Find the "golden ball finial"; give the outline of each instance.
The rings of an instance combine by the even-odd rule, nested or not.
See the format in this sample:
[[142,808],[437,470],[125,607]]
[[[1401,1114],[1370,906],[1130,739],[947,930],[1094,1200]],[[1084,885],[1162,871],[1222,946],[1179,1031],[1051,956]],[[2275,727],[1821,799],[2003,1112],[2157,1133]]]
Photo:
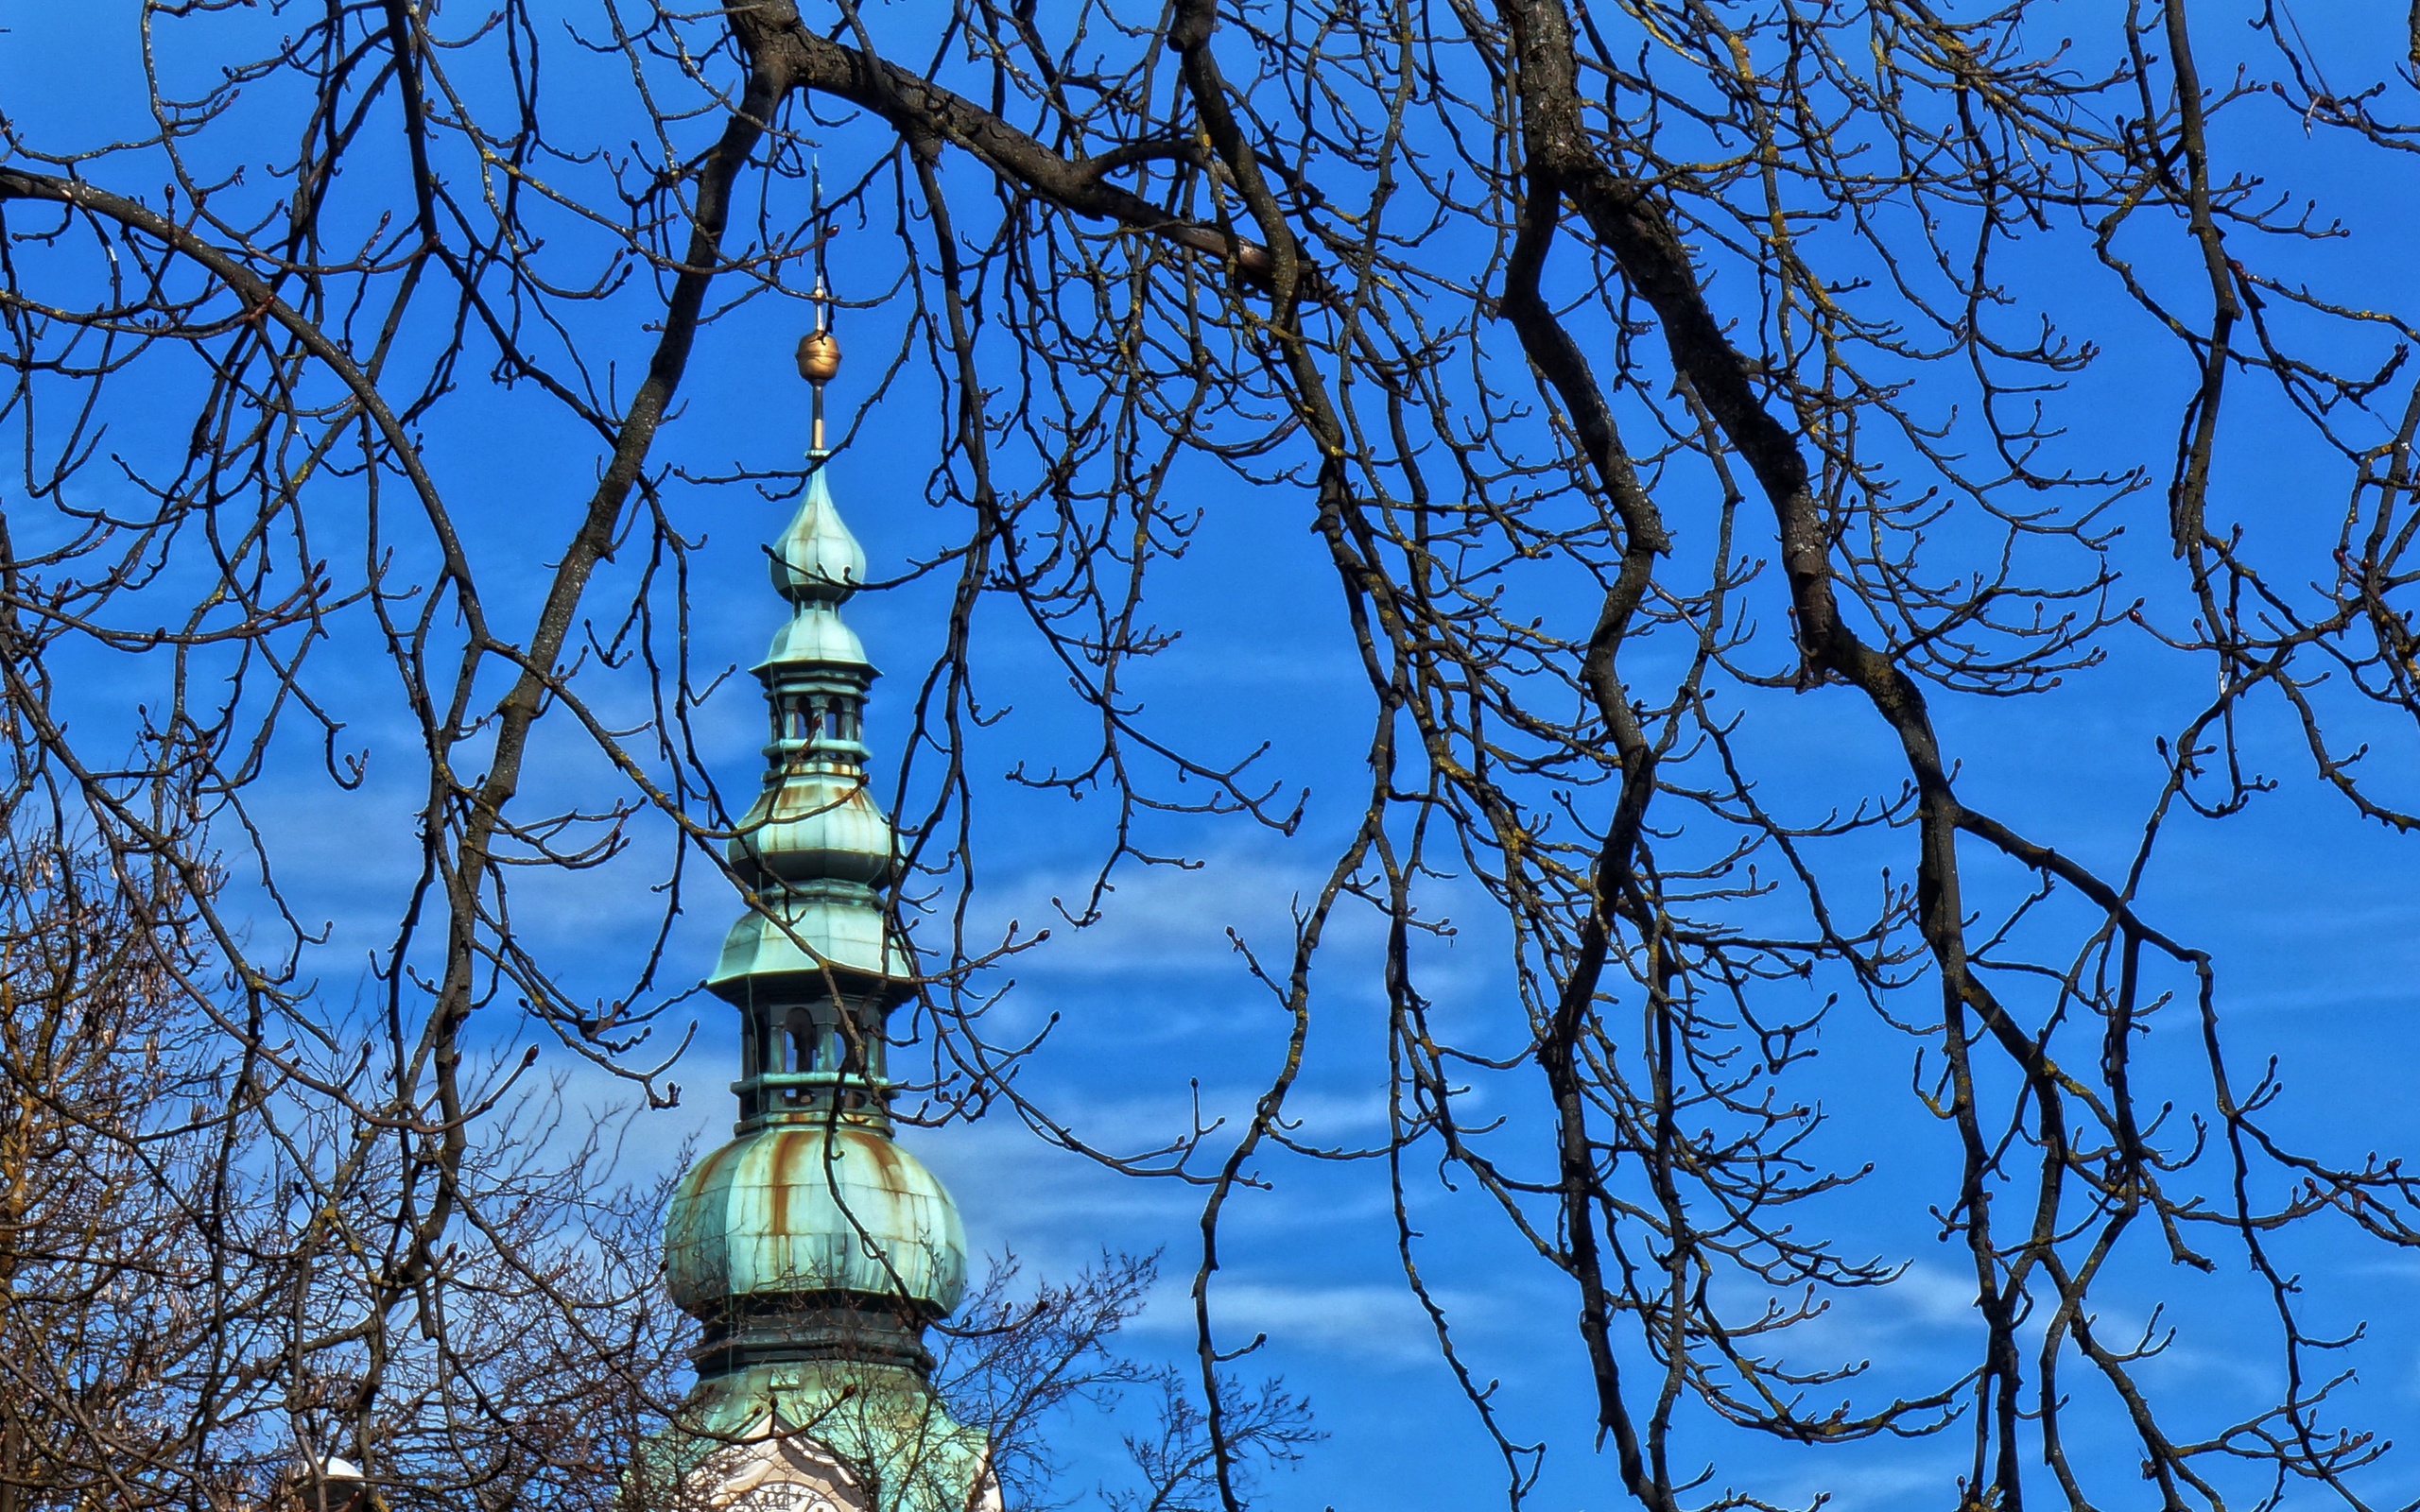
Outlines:
[[821,385],[829,381],[838,373],[841,351],[836,337],[830,331],[816,331],[803,337],[797,348],[797,364],[801,375],[811,384]]

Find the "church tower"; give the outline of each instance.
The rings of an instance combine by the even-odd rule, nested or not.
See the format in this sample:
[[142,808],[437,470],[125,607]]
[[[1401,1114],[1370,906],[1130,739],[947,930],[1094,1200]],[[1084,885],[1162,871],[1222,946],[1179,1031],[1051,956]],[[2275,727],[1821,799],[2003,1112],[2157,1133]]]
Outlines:
[[799,369],[814,388],[810,473],[800,509],[769,551],[772,583],[790,611],[756,667],[771,714],[765,782],[726,851],[752,902],[729,932],[707,986],[740,1013],[742,1048],[735,1138],[700,1159],[682,1179],[667,1214],[665,1259],[671,1297],[702,1324],[695,1386],[672,1426],[642,1458],[649,1503],[761,1512],[998,1512],[983,1433],[953,1422],[932,1389],[924,1331],[959,1303],[967,1261],[959,1216],[941,1181],[893,1138],[885,1024],[893,1008],[913,995],[914,956],[892,924],[882,895],[899,863],[891,826],[868,789],[862,713],[875,671],[840,610],[865,578],[865,556],[833,504],[823,430],[823,387],[839,367],[820,249],[816,328],[799,346]]

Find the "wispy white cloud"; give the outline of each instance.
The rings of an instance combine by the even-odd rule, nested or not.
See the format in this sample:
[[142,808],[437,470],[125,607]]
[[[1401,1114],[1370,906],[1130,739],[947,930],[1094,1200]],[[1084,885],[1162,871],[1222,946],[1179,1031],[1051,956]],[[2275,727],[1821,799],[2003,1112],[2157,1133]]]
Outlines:
[[[1259,1333],[1288,1352],[1310,1350],[1398,1368],[1431,1364],[1439,1359],[1436,1332],[1428,1315],[1405,1285],[1377,1282],[1295,1284],[1277,1280],[1217,1280],[1211,1290],[1212,1318],[1221,1349],[1240,1348]],[[1165,1279],[1135,1326],[1140,1333],[1192,1337],[1196,1327],[1189,1275]],[[1485,1332],[1502,1309],[1493,1297],[1456,1291],[1437,1297],[1458,1329]]]

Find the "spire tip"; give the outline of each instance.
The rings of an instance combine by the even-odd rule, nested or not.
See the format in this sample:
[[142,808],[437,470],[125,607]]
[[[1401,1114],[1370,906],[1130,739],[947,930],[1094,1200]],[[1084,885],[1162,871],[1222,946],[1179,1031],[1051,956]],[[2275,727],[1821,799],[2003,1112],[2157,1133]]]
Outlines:
[[827,251],[834,231],[825,215],[821,182],[820,155],[812,163],[812,216],[816,227],[814,245],[816,278],[812,298],[816,308],[815,328],[800,341],[796,355],[800,373],[813,387],[811,456],[825,455],[823,388],[838,370],[841,351],[832,329]]

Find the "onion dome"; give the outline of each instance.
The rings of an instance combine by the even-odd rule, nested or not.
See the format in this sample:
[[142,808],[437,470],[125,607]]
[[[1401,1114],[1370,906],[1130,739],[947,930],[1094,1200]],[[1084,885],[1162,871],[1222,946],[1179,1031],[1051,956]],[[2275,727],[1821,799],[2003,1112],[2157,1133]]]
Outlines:
[[844,524],[830,496],[824,468],[818,466],[810,477],[803,505],[771,551],[770,572],[775,590],[797,604],[813,599],[843,603],[865,579],[866,563],[861,545]]
[[894,1297],[931,1317],[944,1316],[960,1301],[965,1286],[965,1245],[959,1216],[946,1190],[925,1166],[891,1141],[865,1128],[769,1127],[717,1150],[685,1174],[672,1205],[665,1256],[674,1302],[694,1313],[728,1301],[832,1293]]

